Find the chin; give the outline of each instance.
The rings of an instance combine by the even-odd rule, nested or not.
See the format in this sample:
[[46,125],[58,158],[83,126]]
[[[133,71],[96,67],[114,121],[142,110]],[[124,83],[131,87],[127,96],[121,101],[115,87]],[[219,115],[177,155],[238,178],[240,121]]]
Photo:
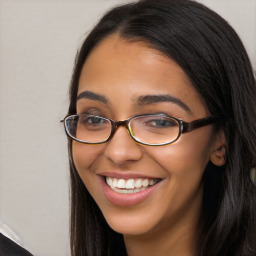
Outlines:
[[103,214],[108,224],[112,229],[118,233],[125,235],[132,235],[137,236],[146,234],[151,231],[158,222],[154,217],[155,216],[146,215],[145,213],[133,212],[126,209],[120,212],[111,211],[107,214]]
[[150,230],[150,228],[148,224],[147,223],[138,225],[134,223],[130,222],[122,223],[112,222],[108,222],[109,226],[116,232],[124,235],[137,236],[143,235],[147,234]]

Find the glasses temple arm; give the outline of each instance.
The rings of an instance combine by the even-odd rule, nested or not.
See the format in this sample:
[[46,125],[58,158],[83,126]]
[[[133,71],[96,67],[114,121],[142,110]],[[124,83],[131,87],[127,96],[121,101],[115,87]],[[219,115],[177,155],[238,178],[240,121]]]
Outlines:
[[226,120],[226,118],[225,117],[213,116],[212,117],[208,117],[193,121],[194,122],[188,123],[183,121],[182,124],[182,133],[189,132],[195,129],[208,125],[213,123],[222,122]]

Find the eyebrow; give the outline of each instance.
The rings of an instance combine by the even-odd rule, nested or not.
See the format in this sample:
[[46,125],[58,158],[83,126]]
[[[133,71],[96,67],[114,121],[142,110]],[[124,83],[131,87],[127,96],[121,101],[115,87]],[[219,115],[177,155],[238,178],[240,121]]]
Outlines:
[[109,101],[108,100],[105,96],[89,91],[84,91],[80,93],[77,97],[77,101],[81,99],[89,99],[99,101],[105,104]]
[[168,95],[150,95],[140,96],[136,98],[136,103],[139,105],[145,105],[157,103],[164,102],[170,102],[176,104],[185,110],[185,111],[190,112],[191,112],[190,108],[182,101],[180,99],[173,96],[166,94]]
[[[176,104],[188,112],[191,112],[190,108],[182,101],[180,99],[170,95],[166,94],[164,95],[148,95],[140,96],[135,99],[135,103],[138,105],[148,105],[156,103],[165,102],[170,102]],[[77,101],[81,99],[89,99],[102,102],[102,103],[107,104],[108,102],[108,98],[100,94],[89,91],[82,91],[77,97]]]

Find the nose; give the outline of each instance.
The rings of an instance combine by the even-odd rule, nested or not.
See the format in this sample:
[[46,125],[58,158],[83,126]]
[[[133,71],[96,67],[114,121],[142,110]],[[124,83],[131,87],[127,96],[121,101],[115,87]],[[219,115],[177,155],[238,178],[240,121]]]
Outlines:
[[115,133],[111,139],[107,143],[104,154],[110,160],[114,163],[118,165],[123,165],[129,162],[132,162],[137,161],[141,159],[143,155],[143,147],[132,139],[126,127],[124,126],[119,126],[115,132]]

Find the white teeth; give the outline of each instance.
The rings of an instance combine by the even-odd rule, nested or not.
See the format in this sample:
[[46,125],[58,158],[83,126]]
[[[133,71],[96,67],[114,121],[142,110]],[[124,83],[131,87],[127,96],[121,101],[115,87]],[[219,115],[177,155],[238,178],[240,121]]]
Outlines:
[[[118,187],[118,183],[116,178],[114,178],[113,181],[112,185],[115,187]],[[110,179],[111,179],[111,178],[110,177]]]
[[106,183],[115,191],[119,193],[136,193],[145,189],[149,186],[151,186],[157,183],[159,181],[156,179],[145,179],[141,178],[137,179],[130,179],[126,180],[124,179],[120,179],[108,177],[106,177]]
[[124,179],[119,179],[117,185],[118,188],[126,188],[126,183]]
[[136,180],[135,185],[136,188],[140,188],[142,185],[142,181],[143,180],[140,179]]
[[144,179],[142,183],[143,187],[147,187],[149,185],[149,181],[150,180],[146,179],[145,180]]
[[145,190],[146,188],[142,187],[144,188],[132,190],[133,189],[120,189],[113,187],[111,187],[111,189],[118,193],[125,194],[135,193]]
[[134,182],[135,184],[134,179],[130,179],[126,181],[126,189],[133,189],[134,187]]
[[112,186],[113,185],[113,181],[112,178],[108,177],[107,176],[106,181],[109,186]]

